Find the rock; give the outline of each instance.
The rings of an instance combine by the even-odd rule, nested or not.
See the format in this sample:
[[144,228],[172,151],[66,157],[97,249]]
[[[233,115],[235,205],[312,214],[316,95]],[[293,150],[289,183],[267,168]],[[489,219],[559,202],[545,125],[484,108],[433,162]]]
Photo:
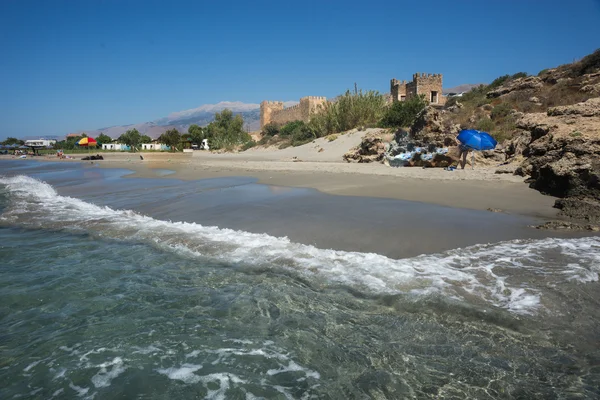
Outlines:
[[599,93],[600,95],[600,84],[593,84],[591,85],[586,85],[581,87],[580,90],[581,91],[587,93]]
[[598,98],[591,98],[584,102],[566,106],[561,106],[548,109],[547,115],[550,116],[573,115],[579,116],[588,117],[600,116],[600,97]]
[[430,106],[424,109],[417,117],[411,128],[408,139],[416,146],[423,147],[433,146],[431,147],[446,147],[455,145],[455,138],[457,133],[453,125],[446,126],[439,110]]
[[501,209],[493,208],[487,208],[487,212],[488,211],[496,213],[502,212],[502,210]]
[[514,91],[519,91],[529,89],[534,89],[541,88],[544,84],[542,80],[538,77],[534,76],[529,76],[531,77],[520,78],[512,80],[496,89],[489,92],[486,95],[487,98],[494,98],[499,97],[505,95]]
[[555,207],[560,209],[562,215],[594,222],[600,222],[600,98],[593,98],[584,102],[572,105],[550,108],[547,113],[526,114],[516,125],[531,134],[531,140],[522,154],[528,157],[514,173],[519,175],[530,176],[530,186],[540,192],[562,198],[556,202]]
[[514,157],[518,156],[522,156],[528,146],[531,142],[532,138],[531,133],[525,131],[516,135],[511,139],[504,142],[503,147],[504,153],[507,160]]
[[540,101],[538,97],[533,96],[528,99],[528,100],[533,103],[540,103]]
[[560,209],[559,216],[565,216],[571,218],[587,221],[593,223],[600,223],[600,201],[583,197],[585,198],[574,198],[558,199],[555,203],[554,207]]
[[531,227],[538,229],[551,230],[568,230],[581,231],[581,230],[597,232],[600,231],[600,226],[596,225],[588,224],[580,224],[572,222],[566,221],[550,221],[543,224]]
[[383,162],[386,151],[386,145],[382,138],[383,131],[368,132],[363,138],[359,146],[355,147],[343,155],[343,159],[348,162],[360,163]]

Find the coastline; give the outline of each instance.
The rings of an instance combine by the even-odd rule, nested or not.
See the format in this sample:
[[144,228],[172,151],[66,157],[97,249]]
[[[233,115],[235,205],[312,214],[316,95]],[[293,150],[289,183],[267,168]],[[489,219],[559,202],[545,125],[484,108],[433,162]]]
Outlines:
[[[199,152],[191,153],[103,153],[104,161],[60,160],[50,157],[28,158],[28,160],[47,162],[79,162],[104,168],[132,170],[128,177],[163,179],[167,178],[188,181],[213,178],[236,177],[251,177],[257,179],[257,183],[278,186],[316,189],[322,193],[344,196],[355,196],[412,201],[456,208],[484,210],[544,219],[557,219],[557,210],[552,207],[556,198],[542,194],[530,188],[523,182],[523,178],[509,174],[495,174],[497,167],[478,167],[471,169],[448,171],[442,169],[394,168],[379,164],[353,164],[340,161],[296,161],[304,158],[287,158],[281,155],[285,151],[250,151],[252,152],[218,154]],[[0,160],[16,160],[11,157],[0,156]]]

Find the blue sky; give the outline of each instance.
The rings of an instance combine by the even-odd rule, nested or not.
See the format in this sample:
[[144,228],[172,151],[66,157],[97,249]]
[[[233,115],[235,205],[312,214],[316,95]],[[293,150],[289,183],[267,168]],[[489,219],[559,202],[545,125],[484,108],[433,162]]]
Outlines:
[[358,87],[388,92],[390,78],[410,79],[414,72],[444,73],[444,87],[466,83],[489,82],[500,75],[522,71],[535,74],[541,69],[567,63],[582,57],[600,47],[600,0],[413,1],[355,1],[351,0],[218,2],[214,1],[88,0],[54,1],[2,0],[0,4],[0,136],[63,135],[69,132],[154,120],[174,112],[224,100],[257,103],[265,99],[294,100],[306,95],[333,97],[358,83]]

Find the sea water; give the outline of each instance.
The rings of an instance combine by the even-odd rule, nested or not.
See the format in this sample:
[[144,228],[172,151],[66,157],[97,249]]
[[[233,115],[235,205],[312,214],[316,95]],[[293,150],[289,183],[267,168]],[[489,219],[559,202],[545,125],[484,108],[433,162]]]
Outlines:
[[[268,234],[204,225],[187,218],[158,218],[179,200],[203,192],[196,210],[236,209],[251,201],[260,204],[266,198],[291,203],[295,191],[278,191],[243,180],[186,184],[173,180],[141,180],[122,177],[123,171],[100,170],[75,164],[3,162],[0,183],[0,398],[126,398],[293,399],[514,398],[527,399],[598,398],[600,394],[600,241],[597,237],[520,239],[471,246],[405,258],[393,258],[374,253],[325,249]],[[228,191],[242,188],[245,196],[228,196]]]

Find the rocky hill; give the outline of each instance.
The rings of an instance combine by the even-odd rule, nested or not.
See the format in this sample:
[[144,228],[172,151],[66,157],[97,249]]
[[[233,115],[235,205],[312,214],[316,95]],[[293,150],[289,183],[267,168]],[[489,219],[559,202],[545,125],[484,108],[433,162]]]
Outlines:
[[600,224],[600,49],[575,63],[541,71],[537,76],[528,76],[523,73],[498,78],[489,85],[483,85],[473,89],[461,97],[451,99],[443,110],[431,108],[426,109],[412,128],[410,133],[411,139],[425,145],[432,143],[436,145],[451,144],[459,129],[477,129],[489,132],[498,139],[499,145],[496,151],[479,153],[479,158],[491,158],[497,163],[506,159],[512,164],[515,173],[526,177],[531,187],[543,193],[559,197],[555,206],[561,210],[561,215],[594,224]]

